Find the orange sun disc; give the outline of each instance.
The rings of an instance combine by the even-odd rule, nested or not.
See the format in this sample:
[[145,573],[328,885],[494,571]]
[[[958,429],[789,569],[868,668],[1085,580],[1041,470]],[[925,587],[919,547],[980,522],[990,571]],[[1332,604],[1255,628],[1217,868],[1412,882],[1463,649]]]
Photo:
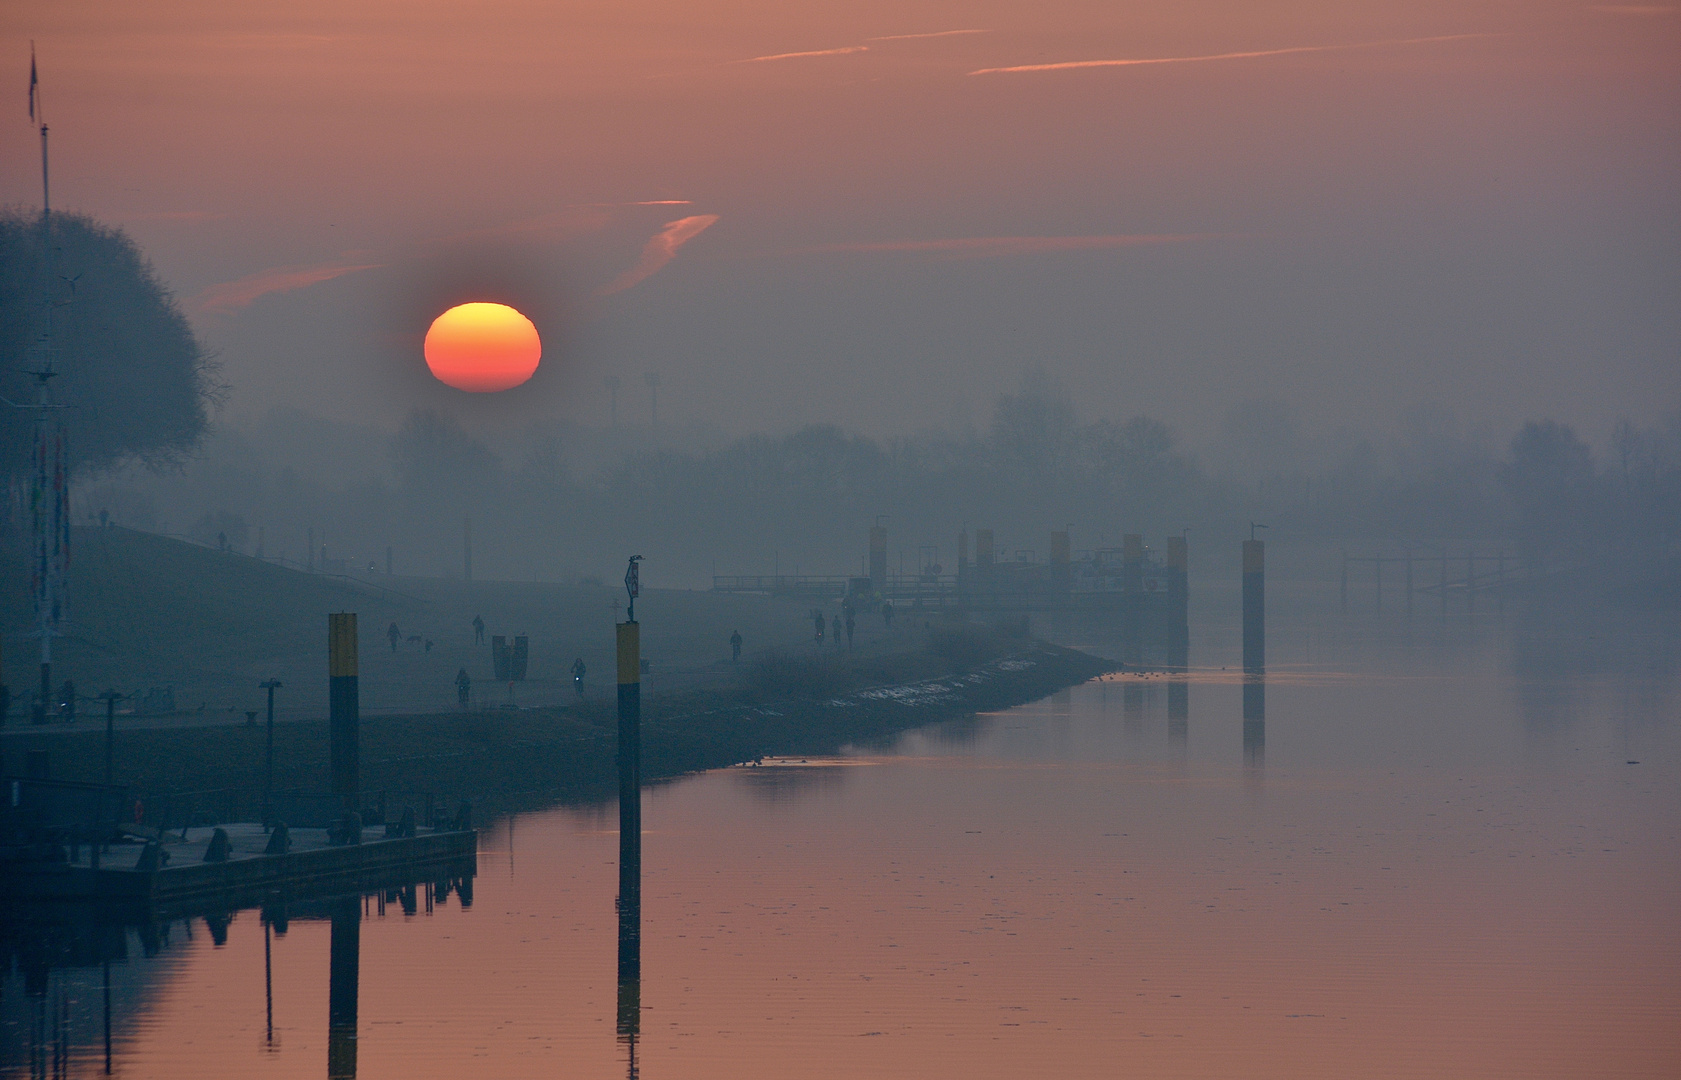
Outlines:
[[536,372],[541,356],[541,343],[535,325],[516,309],[499,303],[476,302],[453,306],[434,320],[424,339],[424,357],[433,375],[447,385],[467,392],[484,393],[503,391],[523,384]]

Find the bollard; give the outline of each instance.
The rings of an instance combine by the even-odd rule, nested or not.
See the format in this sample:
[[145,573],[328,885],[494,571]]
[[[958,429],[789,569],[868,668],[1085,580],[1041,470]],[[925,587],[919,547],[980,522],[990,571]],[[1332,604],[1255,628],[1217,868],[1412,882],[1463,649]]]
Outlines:
[[330,696],[329,705],[331,792],[340,798],[342,811],[349,812],[358,808],[359,760],[359,708],[357,614],[340,612],[328,615]]
[[1141,533],[1123,535],[1123,662],[1129,666],[1135,668],[1142,666],[1143,563],[1143,546]]
[[1264,541],[1252,539],[1242,543],[1242,652],[1243,666],[1246,673],[1264,673],[1265,661]]
[[1168,538],[1167,557],[1167,587],[1170,616],[1168,665],[1174,676],[1168,682],[1167,697],[1169,744],[1183,749],[1188,739],[1188,681],[1185,676],[1188,670],[1188,551],[1186,538],[1181,536]]
[[1242,650],[1244,674],[1242,701],[1244,752],[1246,765],[1257,768],[1264,764],[1265,722],[1265,646],[1264,541],[1250,539],[1242,545],[1242,615],[1243,637]]
[[884,590],[887,585],[887,529],[876,524],[869,529],[869,575],[872,583],[877,590]]
[[1169,647],[1170,665],[1182,671],[1188,664],[1188,551],[1186,539],[1182,536],[1168,538],[1167,557],[1167,591],[1170,613]]
[[640,669],[639,625],[635,620],[617,624],[619,822],[620,826],[618,974],[621,983],[639,978],[640,968]]

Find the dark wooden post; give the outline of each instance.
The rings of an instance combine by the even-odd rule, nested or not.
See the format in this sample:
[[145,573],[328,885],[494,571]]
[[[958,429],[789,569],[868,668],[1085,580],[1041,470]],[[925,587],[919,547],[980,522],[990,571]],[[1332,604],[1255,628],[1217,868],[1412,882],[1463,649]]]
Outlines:
[[633,620],[617,624],[619,822],[620,829],[618,973],[620,984],[640,977],[640,665],[639,624]]
[[357,614],[340,612],[328,615],[330,696],[330,771],[332,792],[340,798],[345,813],[358,810],[359,782],[359,695]]

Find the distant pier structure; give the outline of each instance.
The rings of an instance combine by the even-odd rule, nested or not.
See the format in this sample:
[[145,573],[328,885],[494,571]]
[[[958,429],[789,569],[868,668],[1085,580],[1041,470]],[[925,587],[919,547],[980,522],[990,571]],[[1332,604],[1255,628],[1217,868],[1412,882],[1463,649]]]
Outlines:
[[888,564],[889,529],[878,522],[868,528],[867,574],[810,574],[714,575],[712,591],[782,596],[821,604],[847,599],[859,604],[891,601],[896,611],[943,610],[1017,612],[1084,610],[1114,613],[1125,634],[1129,655],[1135,660],[1145,640],[1161,646],[1185,616],[1186,565],[1173,563],[1173,551],[1184,551],[1184,538],[1169,542],[1165,554],[1148,546],[1142,533],[1126,533],[1121,546],[1077,551],[1069,527],[1047,530],[1045,549],[1000,550],[991,528],[963,529],[956,535],[956,562],[950,570],[939,562],[935,546],[923,544],[919,567],[894,569]]

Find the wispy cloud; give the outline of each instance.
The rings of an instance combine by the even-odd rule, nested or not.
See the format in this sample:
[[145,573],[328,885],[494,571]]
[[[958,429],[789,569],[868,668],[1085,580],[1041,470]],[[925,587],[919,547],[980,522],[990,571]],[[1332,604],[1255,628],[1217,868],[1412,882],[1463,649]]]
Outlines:
[[1214,234],[1100,234],[1065,236],[1005,236],[881,241],[826,244],[803,249],[810,253],[893,253],[938,254],[956,257],[981,257],[1107,249],[1180,243],[1211,238]]
[[1123,67],[1262,58],[1298,54],[1447,42],[1495,36],[1490,34],[1472,33],[1330,45],[1304,46],[1190,56],[1073,61],[988,68],[971,71],[970,75],[1047,72],[1091,68]]
[[244,308],[263,295],[300,289],[348,274],[380,267],[381,263],[347,263],[340,259],[327,264],[281,267],[263,271],[229,282],[210,286],[188,300],[189,306],[207,314],[221,314]]
[[839,48],[765,55],[737,60],[729,62],[735,64],[754,63],[803,58],[826,57],[860,53],[869,51],[868,45],[853,45]]
[[866,38],[867,41],[891,41],[936,38],[984,34],[993,32],[989,29],[956,29],[943,31],[879,36]]
[[607,296],[629,289],[657,272],[674,259],[680,248],[719,220],[719,215],[705,214],[686,217],[667,223],[661,232],[648,241],[635,265],[612,282],[598,290],[598,296]]
[[614,219],[614,211],[627,208],[681,206],[693,205],[689,199],[614,201],[571,204],[559,210],[488,227],[468,230],[438,238],[433,243],[447,243],[518,238],[550,240],[598,232],[607,227]]
[[1642,16],[1659,16],[1677,13],[1678,8],[1671,5],[1600,4],[1587,6],[1589,10],[1607,14]]
[[120,219],[127,222],[194,222],[220,220],[227,217],[226,213],[204,210],[178,210],[174,211],[156,211],[119,215]]

